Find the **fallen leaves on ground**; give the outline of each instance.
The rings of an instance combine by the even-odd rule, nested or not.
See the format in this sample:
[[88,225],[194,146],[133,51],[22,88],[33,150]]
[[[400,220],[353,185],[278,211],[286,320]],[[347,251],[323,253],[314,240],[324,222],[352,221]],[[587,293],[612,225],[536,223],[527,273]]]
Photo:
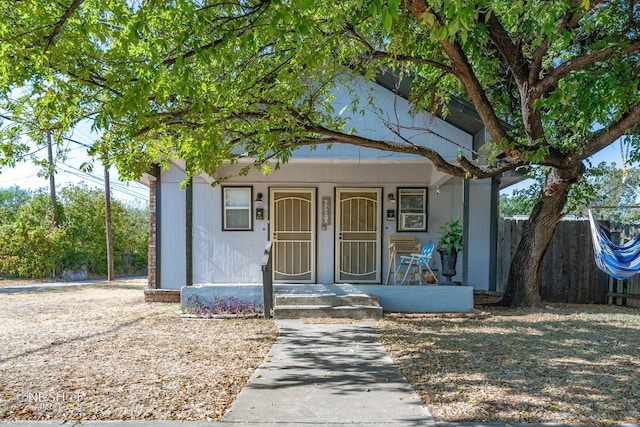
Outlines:
[[492,315],[484,320],[387,318],[379,323],[381,340],[403,373],[420,395],[436,420],[455,421],[606,424],[639,422],[640,412],[640,310],[613,306],[555,306],[545,310],[532,309],[522,310],[490,309]]
[[132,281],[2,295],[0,302],[0,385],[0,420],[97,420],[122,419],[218,420],[230,404],[269,350],[277,335],[275,324],[259,319],[225,320],[182,320],[177,316],[178,304],[144,303],[144,280]]

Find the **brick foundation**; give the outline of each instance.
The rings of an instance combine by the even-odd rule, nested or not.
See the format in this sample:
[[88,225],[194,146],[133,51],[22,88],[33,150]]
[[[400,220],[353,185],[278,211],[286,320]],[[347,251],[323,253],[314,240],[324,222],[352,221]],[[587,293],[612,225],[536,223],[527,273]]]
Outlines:
[[180,303],[180,290],[156,289],[145,289],[144,292],[145,298],[145,302],[153,302],[176,303]]
[[148,289],[154,289],[158,288],[156,277],[156,235],[157,231],[156,218],[156,181],[152,180],[149,185],[149,230],[148,253]]

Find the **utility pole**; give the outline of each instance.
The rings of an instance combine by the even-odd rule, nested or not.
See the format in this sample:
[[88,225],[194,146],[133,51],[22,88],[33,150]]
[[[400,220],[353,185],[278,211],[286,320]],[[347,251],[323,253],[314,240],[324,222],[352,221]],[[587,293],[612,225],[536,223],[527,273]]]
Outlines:
[[50,194],[53,216],[53,222],[54,226],[58,226],[58,216],[56,199],[55,180],[55,171],[53,158],[52,141],[51,131],[47,131],[48,161],[49,159],[49,176]]
[[105,155],[104,174],[105,200],[106,235],[108,274],[107,281],[114,281],[114,271],[113,246],[111,220],[111,208],[110,185],[109,168],[108,155]]

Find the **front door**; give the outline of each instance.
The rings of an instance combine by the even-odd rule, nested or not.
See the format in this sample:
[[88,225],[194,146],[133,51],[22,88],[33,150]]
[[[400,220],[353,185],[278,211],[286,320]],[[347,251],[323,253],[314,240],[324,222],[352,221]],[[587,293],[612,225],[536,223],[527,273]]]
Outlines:
[[380,206],[381,190],[377,188],[345,188],[336,190],[336,262],[336,283],[380,283],[381,277],[380,271],[381,247],[381,211]]
[[282,283],[314,283],[316,275],[315,232],[316,223],[315,206],[315,189],[280,189],[276,188],[270,190],[270,205],[272,236],[273,280]]

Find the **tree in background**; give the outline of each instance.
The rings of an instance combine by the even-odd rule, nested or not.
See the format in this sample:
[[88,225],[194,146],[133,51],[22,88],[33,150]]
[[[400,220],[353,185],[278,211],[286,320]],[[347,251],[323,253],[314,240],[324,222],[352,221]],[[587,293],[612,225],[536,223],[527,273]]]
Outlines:
[[[584,160],[626,134],[637,145],[635,130],[640,122],[639,65],[640,4],[631,0],[559,0],[549,1],[477,0],[350,0],[339,2],[324,0],[159,1],[67,0],[44,4],[39,0],[25,0],[0,4],[0,105],[16,125],[2,130],[0,162],[12,163],[22,150],[19,137],[23,132],[51,130],[57,139],[85,117],[105,134],[98,152],[108,152],[124,176],[137,177],[155,160],[165,165],[175,156],[185,160],[187,176],[203,173],[215,176],[218,166],[250,156],[255,167],[267,169],[286,161],[297,146],[327,143],[345,143],[426,157],[441,171],[455,176],[485,178],[528,165],[545,166],[545,182],[512,262],[505,302],[511,305],[539,305],[538,276],[543,256],[564,211],[568,194],[585,171]],[[345,128],[346,117],[367,108],[378,110],[371,99],[361,99],[336,112],[331,102],[335,89],[355,90],[356,75],[369,79],[388,70],[411,80],[413,107],[444,115],[453,95],[471,102],[492,140],[481,152],[462,152],[456,161],[449,161],[393,122],[393,112],[378,112],[395,136],[385,141]],[[424,124],[423,134],[437,131]]]
[[[58,268],[62,261],[68,246],[66,232],[63,228],[55,227],[52,221],[52,208],[48,194],[41,193],[29,194],[29,200],[24,202],[25,193],[21,193],[22,204],[14,211],[13,218],[8,218],[0,223],[0,272],[27,278],[40,278],[54,276],[62,272]],[[15,194],[15,190],[8,189],[9,194]],[[5,193],[4,189],[0,194]]]
[[[580,182],[573,186],[569,194],[565,211],[565,215],[573,215],[583,218],[587,217],[589,207],[595,205],[612,207],[638,205],[640,197],[640,190],[637,185],[640,181],[640,168],[620,168],[614,163],[602,162],[587,170]],[[533,206],[537,203],[540,196],[540,190],[544,182],[545,170],[535,170],[530,173],[531,185],[526,188],[513,191],[511,195],[504,194],[500,196],[500,216],[507,217],[518,215],[529,215]],[[597,209],[597,216],[602,219],[627,224],[640,222],[640,209],[614,208],[616,209]]]
[[528,216],[535,205],[535,199],[522,195],[520,190],[515,190],[512,195],[501,194],[499,200],[499,211],[500,217],[506,218],[516,216]]
[[20,207],[28,203],[31,199],[31,195],[29,191],[20,188],[16,186],[0,191],[0,224],[13,221]]
[[[0,225],[0,273],[14,275],[25,278],[57,277],[66,271],[75,271],[86,268],[89,273],[96,275],[105,275],[107,269],[104,211],[104,196],[102,190],[90,189],[83,185],[63,187],[58,201],[60,218],[57,228],[53,226],[51,220],[52,211],[48,195],[43,191],[32,193],[14,188],[0,190],[0,215],[2,219]],[[115,199],[112,204],[114,239],[115,267],[119,274],[145,271],[148,240],[148,209],[126,205]],[[15,200],[19,200],[20,205],[16,207]]]
[[123,267],[120,271],[127,274],[136,273],[147,270],[148,256],[149,230],[149,210],[147,205],[143,208],[131,205],[116,203],[114,208],[122,212],[116,216],[117,225],[114,230],[114,241],[117,242],[118,253],[124,254],[122,258]]
[[[609,206],[615,207],[636,205],[640,204],[640,168],[618,168],[615,162],[609,164],[602,162],[591,170],[587,178],[593,189],[593,197],[581,203],[576,203],[571,213],[581,217],[586,217],[588,207],[592,205]],[[598,218],[624,224],[636,224],[640,222],[640,209],[621,208],[594,210]]]

